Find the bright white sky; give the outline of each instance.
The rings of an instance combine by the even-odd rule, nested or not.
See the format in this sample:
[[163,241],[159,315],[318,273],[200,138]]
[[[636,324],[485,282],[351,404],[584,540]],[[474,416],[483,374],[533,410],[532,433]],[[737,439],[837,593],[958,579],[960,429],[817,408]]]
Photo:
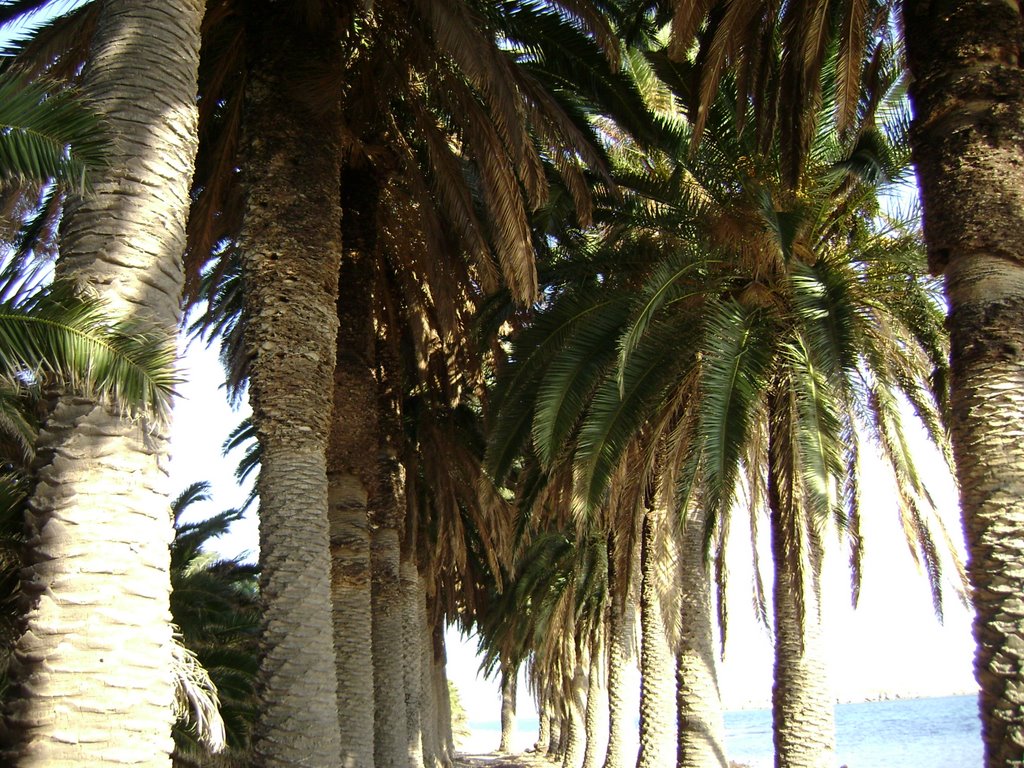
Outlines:
[[[864,527],[867,551],[860,607],[851,611],[848,582],[841,556],[826,563],[826,619],[832,652],[833,689],[841,700],[872,696],[882,692],[906,694],[949,694],[976,690],[971,669],[973,646],[968,612],[953,598],[947,599],[945,624],[940,626],[933,614],[926,580],[911,560],[896,516],[892,490],[884,471],[879,468],[864,506]],[[221,374],[215,353],[195,342],[185,355],[183,373],[188,379],[181,387],[175,411],[171,473],[177,491],[196,480],[209,480],[213,485],[214,501],[196,507],[197,516],[206,516],[240,504],[247,493],[235,485],[232,474],[238,457],[221,458],[221,443],[244,415],[230,410],[220,387]],[[723,696],[728,707],[770,700],[773,649],[767,632],[753,619],[749,550],[736,535],[736,551],[730,561],[730,624],[725,661],[720,670]],[[476,680],[475,642],[461,643],[456,632],[449,632],[449,677],[458,685],[466,710],[475,713],[493,711],[496,720],[500,701],[496,683]],[[961,540],[953,484],[941,468],[928,475],[955,540]],[[257,522],[250,518],[237,523],[220,548],[225,554],[257,551]],[[531,706],[524,687],[520,689],[520,712],[525,715]]]

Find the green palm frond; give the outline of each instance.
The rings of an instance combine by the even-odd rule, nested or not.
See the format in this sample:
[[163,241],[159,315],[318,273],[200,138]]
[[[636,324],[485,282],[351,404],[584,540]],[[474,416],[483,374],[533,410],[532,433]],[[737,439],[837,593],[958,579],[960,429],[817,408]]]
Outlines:
[[[129,323],[111,323],[104,305],[97,300],[78,296],[71,284],[59,282],[29,295],[8,296],[0,305],[0,368],[12,375],[47,378],[73,390],[93,393],[110,399],[119,408],[148,411],[160,416],[166,415],[177,378],[173,367],[176,356],[172,335],[146,332]],[[8,273],[8,286],[14,278]]]
[[607,308],[590,322],[579,326],[548,366],[536,392],[532,432],[534,449],[543,465],[549,468],[565,449],[568,439],[584,413],[591,393],[613,363],[615,346],[625,314],[625,306],[621,303]]
[[773,354],[771,332],[763,312],[745,308],[734,302],[724,301],[710,307],[706,323],[706,340],[703,345],[701,363],[700,435],[704,445],[707,492],[708,518],[713,521],[716,515],[730,505],[734,495],[743,448],[753,428],[753,421],[759,414],[762,394],[766,389],[765,377]]
[[44,181],[52,179],[78,189],[84,189],[88,174],[104,167],[108,161],[108,145],[99,116],[85,105],[74,93],[50,82],[29,80],[10,72],[0,72],[0,181]]

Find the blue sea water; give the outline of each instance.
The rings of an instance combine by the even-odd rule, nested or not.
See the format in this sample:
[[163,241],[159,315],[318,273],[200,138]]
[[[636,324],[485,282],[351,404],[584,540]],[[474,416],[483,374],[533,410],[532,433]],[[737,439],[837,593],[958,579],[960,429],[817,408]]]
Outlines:
[[[854,768],[979,768],[984,764],[976,696],[956,696],[845,704],[837,705],[836,712],[838,764]],[[726,712],[725,716],[727,751],[730,760],[757,768],[772,768],[773,752],[770,709]],[[474,720],[471,713],[470,728],[480,735],[486,734],[481,751],[496,749],[500,726],[493,720]],[[532,743],[536,734],[537,722],[535,718],[519,718],[517,725],[519,748]]]
[[[844,704],[836,707],[837,751],[839,764],[855,768],[981,768],[983,756],[976,696],[957,696]],[[767,768],[774,765],[770,710],[751,710],[725,713],[727,748],[730,759],[757,768]]]

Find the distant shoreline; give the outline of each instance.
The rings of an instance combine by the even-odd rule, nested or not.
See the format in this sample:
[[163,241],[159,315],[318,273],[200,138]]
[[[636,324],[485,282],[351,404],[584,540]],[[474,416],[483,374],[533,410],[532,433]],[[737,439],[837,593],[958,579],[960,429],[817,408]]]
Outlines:
[[[927,699],[949,698],[967,696],[978,696],[977,689],[937,693],[915,692],[881,691],[857,697],[837,697],[835,703],[839,705]],[[753,699],[746,702],[732,703],[725,708],[724,712],[742,712],[754,710],[766,710],[772,707],[770,699]]]

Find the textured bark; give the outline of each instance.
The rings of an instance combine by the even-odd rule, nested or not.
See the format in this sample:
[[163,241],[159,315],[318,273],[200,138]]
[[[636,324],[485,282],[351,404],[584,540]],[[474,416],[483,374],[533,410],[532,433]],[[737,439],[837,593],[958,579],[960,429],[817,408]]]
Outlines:
[[968,569],[976,613],[974,631],[977,644],[975,672],[980,688],[980,707],[987,768],[1024,765],[1024,603],[1019,592],[1024,560],[1024,339],[1024,76],[1020,59],[1024,30],[1019,3],[993,0],[945,0],[941,3],[904,0],[903,10],[914,113],[912,144],[924,210],[924,230],[932,272],[944,276],[951,336],[951,429],[969,557]]
[[[12,740],[10,762],[25,766],[170,766],[172,703],[169,546],[172,537],[166,466],[169,439],[165,427],[145,417],[132,419],[90,399],[65,396],[56,400],[37,442],[38,484],[28,517],[31,565],[24,572],[23,592],[33,602],[11,663],[12,686],[6,711],[6,728]],[[114,140],[110,165],[88,195],[66,209],[58,273],[77,279],[108,301],[114,314],[143,323],[173,342],[183,281],[181,258],[196,144],[196,88],[202,3],[196,0],[157,4],[135,0],[110,0],[103,5],[83,89],[106,118]]]
[[591,651],[591,659],[588,683],[585,716],[585,732],[584,736],[585,748],[582,764],[582,768],[598,768],[598,752],[597,741],[601,723],[602,705],[607,697],[607,691],[603,683],[603,676],[601,672],[603,657],[599,648]]
[[660,768],[674,763],[676,753],[674,728],[675,724],[674,664],[666,636],[660,597],[657,586],[658,563],[656,538],[658,527],[665,524],[663,511],[649,508],[644,517],[641,551],[641,639],[640,746],[636,764],[638,768]]
[[727,768],[725,747],[724,724],[716,667],[713,630],[710,564],[704,558],[704,516],[701,510],[694,510],[688,517],[682,535],[680,558],[680,596],[681,600],[680,643],[676,658],[677,688],[678,743],[677,768]]
[[533,748],[533,751],[541,755],[546,754],[550,743],[551,733],[551,716],[549,711],[542,704],[540,708],[538,724],[538,736]]
[[505,752],[511,752],[516,722],[516,704],[518,668],[512,664],[504,663],[501,670],[501,737],[498,751]]
[[[625,768],[627,761],[624,752],[624,746],[627,723],[624,706],[625,699],[624,678],[625,665],[627,653],[622,600],[615,592],[618,584],[610,567],[609,578],[611,589],[607,615],[608,641],[607,639],[608,742],[604,764],[604,768]],[[609,543],[609,563],[614,564],[614,547]]]
[[423,628],[426,619],[425,606],[426,599],[423,581],[412,558],[402,558],[400,569],[403,606],[404,646],[404,677],[407,755],[410,768],[423,768],[424,762],[422,731],[422,711],[423,701],[420,664],[422,659],[421,643],[424,635]]
[[406,768],[408,761],[407,750],[405,700],[403,618],[400,578],[400,551],[398,531],[394,528],[374,528],[371,533],[372,593],[373,607],[372,622],[373,638],[374,712],[375,726],[374,755],[376,768]]
[[379,424],[373,308],[373,241],[376,189],[368,175],[346,169],[342,178],[342,230],[343,252],[338,279],[337,313],[339,322],[334,380],[333,419],[327,454],[332,567],[332,604],[338,690],[338,714],[344,768],[372,768],[374,763],[374,711],[369,513],[370,499],[379,496]]
[[[433,628],[428,621],[424,621],[425,634],[421,645],[422,657],[421,669],[423,696],[423,705],[421,718],[423,731],[423,756],[425,768],[440,768],[440,752],[439,721],[440,715],[435,681],[435,661]],[[429,615],[425,606],[424,617]]]
[[773,696],[773,733],[776,768],[828,768],[835,765],[835,738],[834,701],[829,689],[819,598],[820,557],[814,555],[805,522],[793,503],[795,478],[782,475],[778,468],[790,466],[786,455],[792,444],[781,396],[769,396],[769,455],[768,490],[772,552],[775,571],[773,602],[775,653]]
[[577,664],[571,687],[570,699],[567,703],[567,714],[565,720],[565,726],[566,730],[562,768],[577,768],[581,765],[584,748],[584,738],[585,734],[583,716],[583,702],[586,685],[586,675],[581,665]]
[[547,756],[553,760],[561,759],[562,751],[564,719],[561,715],[552,714],[549,719],[549,737],[546,752]]
[[434,629],[434,637],[436,680],[436,687],[438,702],[441,752],[440,756],[443,768],[452,768],[456,752],[454,741],[451,704],[448,680],[446,672],[446,649],[443,629],[439,622]]
[[246,347],[251,357],[250,400],[261,449],[260,500],[261,595],[265,606],[260,668],[260,715],[253,734],[258,766],[330,766],[341,758],[331,600],[331,572],[326,449],[330,426],[338,321],[336,307],[340,254],[340,104],[331,99],[305,99],[309,87],[295,78],[340,78],[340,48],[327,25],[314,31],[303,27],[299,15],[279,4],[258,1],[248,12],[250,53],[246,98],[245,172],[248,194],[241,243],[243,273],[246,284]]

